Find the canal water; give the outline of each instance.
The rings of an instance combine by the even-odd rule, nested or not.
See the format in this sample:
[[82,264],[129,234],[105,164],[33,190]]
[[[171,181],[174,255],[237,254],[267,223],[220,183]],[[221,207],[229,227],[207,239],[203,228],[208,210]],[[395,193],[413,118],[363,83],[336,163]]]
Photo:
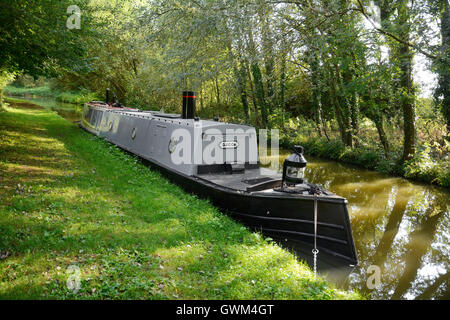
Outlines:
[[[402,178],[385,175],[353,166],[306,156],[308,163],[305,175],[308,181],[319,185],[347,199],[353,235],[358,256],[359,265],[352,269],[322,267],[322,274],[347,289],[355,289],[373,299],[450,299],[450,276],[449,272],[450,254],[450,207],[450,191],[446,189],[409,181]],[[277,168],[281,173],[283,160],[291,153],[280,149]],[[306,260],[310,262],[312,258],[305,255]],[[320,264],[320,252],[318,258]]]
[[[346,289],[355,289],[372,299],[450,299],[450,275],[449,271],[450,255],[450,208],[450,191],[446,189],[410,181],[331,161],[307,157],[308,163],[305,175],[308,181],[319,185],[347,199],[353,235],[360,265],[353,268],[331,268],[321,265],[321,254],[318,255],[319,270],[323,276],[333,281],[339,286]],[[51,99],[35,99],[26,99],[45,108],[53,110],[70,121],[78,121],[81,116],[81,106],[61,103]],[[281,172],[281,165],[290,152],[279,150],[278,164],[273,160],[271,165],[277,167]],[[299,258],[311,263],[311,258],[306,251],[304,257],[299,254]]]

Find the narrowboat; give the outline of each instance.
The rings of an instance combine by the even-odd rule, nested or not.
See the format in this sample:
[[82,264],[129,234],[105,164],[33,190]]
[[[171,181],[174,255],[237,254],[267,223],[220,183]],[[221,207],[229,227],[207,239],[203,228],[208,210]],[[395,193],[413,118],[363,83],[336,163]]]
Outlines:
[[225,213],[252,229],[261,231],[265,235],[277,241],[293,243],[321,257],[327,256],[354,267],[358,262],[351,229],[346,199],[309,182],[303,177],[307,163],[301,146],[296,146],[290,156],[284,161],[282,173],[261,166],[258,157],[257,133],[254,127],[244,125],[221,122],[217,117],[212,120],[203,120],[195,115],[195,93],[191,91],[184,91],[182,101],[182,114],[173,114],[126,107],[117,102],[116,98],[110,100],[108,90],[105,101],[92,101],[84,105],[80,124],[82,128],[147,161],[166,175],[170,180],[179,185],[187,191],[208,199]]

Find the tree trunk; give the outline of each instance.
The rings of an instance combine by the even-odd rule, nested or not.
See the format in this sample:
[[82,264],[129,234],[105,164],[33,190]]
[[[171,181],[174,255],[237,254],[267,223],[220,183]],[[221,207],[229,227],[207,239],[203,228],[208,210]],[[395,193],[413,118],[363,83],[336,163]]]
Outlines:
[[252,100],[255,116],[255,124],[257,127],[259,122],[258,119],[258,111],[255,93],[253,82],[249,66],[246,63],[246,73],[247,73],[250,85],[250,88],[252,96]]
[[404,123],[404,144],[402,160],[406,161],[412,158],[414,154],[415,150],[415,108],[414,103],[410,97],[404,97],[402,104]]
[[274,84],[273,86],[274,78],[274,62],[273,41],[271,38],[271,27],[270,22],[268,19],[269,15],[268,8],[263,2],[259,2],[259,5],[257,10],[259,15],[262,41],[262,50],[263,60],[265,71],[265,82],[267,90],[267,95],[264,102],[265,106],[269,113],[273,113],[274,95]]
[[267,100],[265,100],[265,104],[267,109],[271,113],[273,112],[274,98],[274,87],[273,83],[274,79],[274,64],[273,51],[272,49],[273,45],[269,35],[270,30],[268,25],[266,28],[264,28],[265,32],[263,32],[264,63],[266,79],[267,93]]
[[221,103],[220,102],[220,94],[218,82],[218,78],[216,75],[215,80],[215,85],[216,95],[216,99],[218,107],[220,107]]
[[[349,93],[351,94],[347,94],[341,98],[341,105],[343,108],[343,113],[345,124],[345,144],[353,149],[353,137],[354,131],[353,133],[352,118],[352,109],[355,102],[355,98],[354,93]],[[343,68],[342,77],[340,77],[341,72],[339,66],[335,64],[336,71],[336,75],[337,79],[342,78],[341,88],[341,92],[345,95],[345,92],[342,88],[351,82],[353,77],[351,71],[348,66]]]
[[447,132],[450,133],[450,70],[447,68],[450,64],[450,5],[448,0],[441,0],[441,36],[442,38],[441,53],[443,61],[439,63],[440,65],[438,69],[439,71],[439,86],[438,93],[442,95],[441,111],[446,121],[447,128]]
[[323,118],[322,116],[322,112],[320,108],[319,113],[320,117],[323,130],[325,136],[328,142],[329,141],[330,141],[329,135],[328,135],[327,131],[327,127],[326,123]]
[[253,76],[254,92],[254,105],[257,111],[258,104],[261,111],[262,126],[267,127],[268,121],[268,117],[265,100],[264,88],[261,71],[258,62],[258,55],[254,41],[252,32],[250,29],[248,32],[248,51],[250,55],[250,63],[251,75]]
[[[407,161],[413,157],[415,150],[415,135],[416,131],[415,124],[415,106],[412,75],[412,63],[413,55],[408,44],[399,43],[400,75],[401,103],[403,112],[404,128],[404,143],[402,160]],[[407,4],[407,0],[402,0],[399,2],[398,13],[398,20],[399,36],[405,43],[409,42],[410,33],[409,22],[409,10]]]
[[246,71],[244,66],[241,66],[239,72],[239,81],[241,100],[245,116],[246,123],[248,123],[249,117],[249,107],[248,103],[247,98],[245,75]]
[[311,73],[312,95],[312,101],[314,116],[314,121],[318,130],[319,135],[321,138],[322,134],[320,128],[321,121],[320,120],[320,93],[318,79],[319,79],[318,68],[319,64],[316,55],[313,53],[311,53],[310,58],[311,60],[309,64],[311,69]]
[[203,94],[203,88],[201,85],[200,94],[200,110],[203,110],[204,109]]
[[262,123],[264,127],[267,127],[268,123],[268,118],[267,107],[265,101],[264,87],[263,85],[261,72],[259,66],[257,62],[252,63],[252,73],[254,81],[255,90],[257,101],[260,107],[261,111],[261,113]]
[[382,115],[375,117],[371,120],[373,121],[375,125],[379,135],[380,141],[383,147],[385,154],[385,156],[388,160],[389,158],[389,143],[385,132],[383,126]]
[[0,88],[0,111],[3,111],[3,88]]
[[273,107],[275,103],[273,80],[273,73],[274,65],[273,58],[268,58],[265,64],[266,78],[267,78],[266,82],[267,86],[267,100],[266,104],[269,111],[271,115],[273,112]]
[[401,106],[403,114],[403,125],[404,136],[402,161],[406,161],[412,158],[415,151],[415,101],[413,89],[412,66],[413,55],[408,44],[410,36],[410,14],[407,0],[399,0],[394,4],[388,1],[375,1],[380,9],[381,25],[389,28],[391,23],[389,19],[390,15],[394,12],[394,6],[397,6],[398,16],[394,26],[398,31],[398,38],[402,41],[391,47],[391,52],[398,48],[397,56],[391,53],[390,61],[394,61],[398,59],[400,61],[398,66],[400,71],[399,85],[396,89],[401,91]]
[[[238,42],[237,55],[233,54],[232,41],[230,34],[227,31],[228,37],[227,46],[229,54],[229,58],[233,65],[233,69],[238,91],[240,95],[246,122],[247,124],[249,121],[249,108],[247,99],[246,84],[246,65],[245,60],[241,57],[242,45],[242,41],[238,37],[237,44]],[[231,93],[226,96],[231,97]],[[240,67],[237,66],[240,62]],[[239,63],[236,62],[239,61]]]
[[285,107],[285,90],[286,70],[286,57],[283,55],[281,62],[281,66],[280,83],[280,91],[279,106],[283,111],[284,113]]
[[345,125],[343,121],[343,117],[342,112],[338,103],[336,102],[335,108],[336,118],[338,123],[341,140],[342,141],[345,146],[347,142],[346,137]]
[[320,95],[320,100],[319,107],[320,105],[319,113],[322,126],[324,134],[328,141],[330,141],[330,139],[329,135],[327,131],[327,123],[323,113],[324,108],[326,109],[330,109],[330,98],[331,94],[326,94],[328,95]]
[[337,91],[336,79],[333,72],[330,69],[331,86],[335,112],[339,128],[341,139],[345,146],[346,144],[347,146],[346,131],[345,124],[344,122],[343,115],[338,96]]
[[[359,132],[359,127],[360,105],[359,107],[360,100],[360,96],[355,91],[352,96],[351,107],[350,111],[351,113],[352,137],[353,135],[354,141],[353,141],[355,148],[359,145],[357,137],[357,133]],[[351,53],[354,67],[354,71],[359,70],[359,67],[358,62],[356,56],[354,52]],[[358,79],[358,75],[351,75],[357,77]]]
[[351,121],[352,133],[353,143],[356,148],[358,145],[358,141],[356,138],[356,136],[359,130],[359,109],[358,100],[355,94],[353,97],[351,104]]

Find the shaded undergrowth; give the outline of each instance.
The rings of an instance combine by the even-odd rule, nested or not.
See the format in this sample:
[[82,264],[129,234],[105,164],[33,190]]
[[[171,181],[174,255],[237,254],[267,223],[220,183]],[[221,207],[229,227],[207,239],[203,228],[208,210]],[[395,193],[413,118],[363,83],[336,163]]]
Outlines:
[[325,159],[328,159],[350,164],[387,174],[404,177],[416,181],[420,181],[433,184],[444,187],[450,187],[450,160],[448,157],[438,161],[434,161],[430,155],[431,151],[429,145],[425,144],[417,147],[414,157],[409,161],[402,163],[400,161],[401,154],[392,153],[389,158],[386,157],[384,151],[380,149],[373,149],[361,147],[350,148],[345,146],[341,141],[335,140],[328,140],[324,138],[306,137],[293,138],[291,137],[282,137],[280,144],[283,148],[291,149],[297,144],[304,146],[307,154]]

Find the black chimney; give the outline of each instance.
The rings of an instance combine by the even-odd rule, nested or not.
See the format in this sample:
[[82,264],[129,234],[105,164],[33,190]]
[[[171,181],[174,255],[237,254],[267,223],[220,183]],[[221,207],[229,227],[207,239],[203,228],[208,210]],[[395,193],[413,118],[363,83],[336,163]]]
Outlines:
[[195,101],[196,99],[195,92],[191,91],[183,91],[183,101],[182,118],[185,119],[194,119],[195,115]]
[[106,90],[106,94],[105,101],[108,105],[110,101],[109,102],[110,98],[110,90],[108,87]]

